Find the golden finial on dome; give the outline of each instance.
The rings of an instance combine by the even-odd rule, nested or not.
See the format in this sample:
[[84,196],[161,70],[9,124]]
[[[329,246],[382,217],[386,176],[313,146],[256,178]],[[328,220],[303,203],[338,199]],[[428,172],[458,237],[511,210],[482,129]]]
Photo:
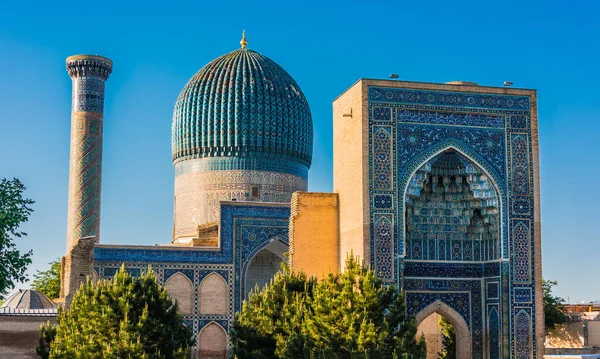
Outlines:
[[245,30],[243,30],[242,37],[241,42],[240,40],[241,48],[244,49],[245,49],[247,45],[246,35],[245,34]]

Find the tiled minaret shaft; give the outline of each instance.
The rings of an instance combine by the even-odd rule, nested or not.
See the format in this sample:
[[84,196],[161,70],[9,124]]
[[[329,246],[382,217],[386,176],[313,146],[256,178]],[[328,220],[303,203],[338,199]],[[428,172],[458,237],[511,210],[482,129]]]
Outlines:
[[67,251],[74,247],[80,238],[93,236],[99,241],[102,170],[102,144],[104,93],[105,83],[112,71],[112,61],[103,57],[91,55],[77,55],[66,58],[66,68],[72,80],[72,101],[69,190],[67,241]]

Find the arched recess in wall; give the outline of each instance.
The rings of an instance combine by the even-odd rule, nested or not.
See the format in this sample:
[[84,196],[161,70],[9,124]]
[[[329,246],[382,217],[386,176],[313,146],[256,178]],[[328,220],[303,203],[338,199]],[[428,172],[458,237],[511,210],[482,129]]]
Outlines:
[[180,314],[193,314],[194,302],[194,295],[193,284],[186,276],[181,273],[175,273],[165,282],[165,287],[170,296],[172,300],[177,301],[179,308]]
[[249,260],[244,277],[244,295],[243,299],[246,299],[251,290],[257,287],[261,289],[271,281],[271,280],[279,270],[283,261],[287,262],[287,259],[284,254],[288,251],[289,247],[287,244],[278,239],[275,239],[261,249]]
[[228,287],[224,279],[218,274],[213,272],[203,279],[199,287],[199,314],[228,314],[229,300],[229,292]]
[[405,210],[404,223],[404,234],[405,254],[407,259],[424,260],[465,261],[483,261],[500,259],[502,255],[501,232],[501,196],[498,188],[492,177],[476,162],[451,146],[423,162],[412,175],[407,184],[404,197]]
[[438,313],[449,321],[455,329],[456,337],[456,359],[468,359],[472,358],[472,342],[471,333],[466,322],[462,316],[448,305],[439,300],[437,300],[419,312],[416,316],[416,326],[418,327],[429,316],[434,313]]
[[218,324],[212,321],[201,330],[198,336],[198,347],[197,358],[208,359],[227,359],[227,349],[228,337],[226,331]]

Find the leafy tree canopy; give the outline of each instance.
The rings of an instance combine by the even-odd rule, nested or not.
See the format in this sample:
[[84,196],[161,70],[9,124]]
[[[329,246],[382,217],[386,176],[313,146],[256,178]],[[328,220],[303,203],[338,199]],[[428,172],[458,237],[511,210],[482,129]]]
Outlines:
[[545,327],[546,331],[551,331],[559,324],[566,322],[567,318],[563,304],[564,300],[563,298],[556,296],[552,293],[552,288],[557,285],[557,281],[546,280],[542,280],[543,303],[545,323]]
[[132,278],[122,266],[112,280],[101,280],[95,285],[90,281],[80,287],[74,297],[70,309],[60,312],[57,318],[58,323],[55,327],[49,326],[42,327],[40,343],[37,349],[38,355],[43,358],[104,358],[108,359],[127,358],[148,358],[181,359],[189,357],[189,348],[192,344],[192,332],[183,322],[177,306],[169,297],[165,289],[159,286],[151,269],[141,278]]
[[347,258],[345,272],[333,274],[318,282],[302,273],[296,274],[286,267],[260,292],[254,291],[243,305],[232,326],[231,337],[233,353],[240,358],[425,358],[424,340],[416,341],[415,336],[417,330],[414,319],[405,317],[404,295],[393,287],[385,287],[373,272],[363,267],[352,258]]
[[19,230],[20,225],[28,220],[29,216],[33,211],[30,205],[34,203],[31,199],[22,198],[25,187],[18,179],[8,180],[4,178],[0,180],[0,296],[5,295],[9,289],[14,288],[16,282],[23,282],[26,278],[25,272],[27,265],[31,264],[31,251],[22,254],[16,247],[15,239],[25,236],[27,234]]
[[59,298],[60,294],[60,285],[61,287],[60,275],[61,265],[59,259],[54,261],[50,262],[50,267],[48,270],[44,271],[37,270],[36,274],[34,274],[34,279],[32,283],[32,289],[40,292],[44,294],[51,299]]

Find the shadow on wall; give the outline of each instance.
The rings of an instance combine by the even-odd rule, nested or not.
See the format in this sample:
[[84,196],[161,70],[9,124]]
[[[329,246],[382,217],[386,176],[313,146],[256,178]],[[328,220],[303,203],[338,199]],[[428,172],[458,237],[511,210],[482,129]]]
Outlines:
[[551,332],[546,335],[545,342],[545,348],[584,348],[584,337],[583,322],[567,322],[569,323],[560,324]]

